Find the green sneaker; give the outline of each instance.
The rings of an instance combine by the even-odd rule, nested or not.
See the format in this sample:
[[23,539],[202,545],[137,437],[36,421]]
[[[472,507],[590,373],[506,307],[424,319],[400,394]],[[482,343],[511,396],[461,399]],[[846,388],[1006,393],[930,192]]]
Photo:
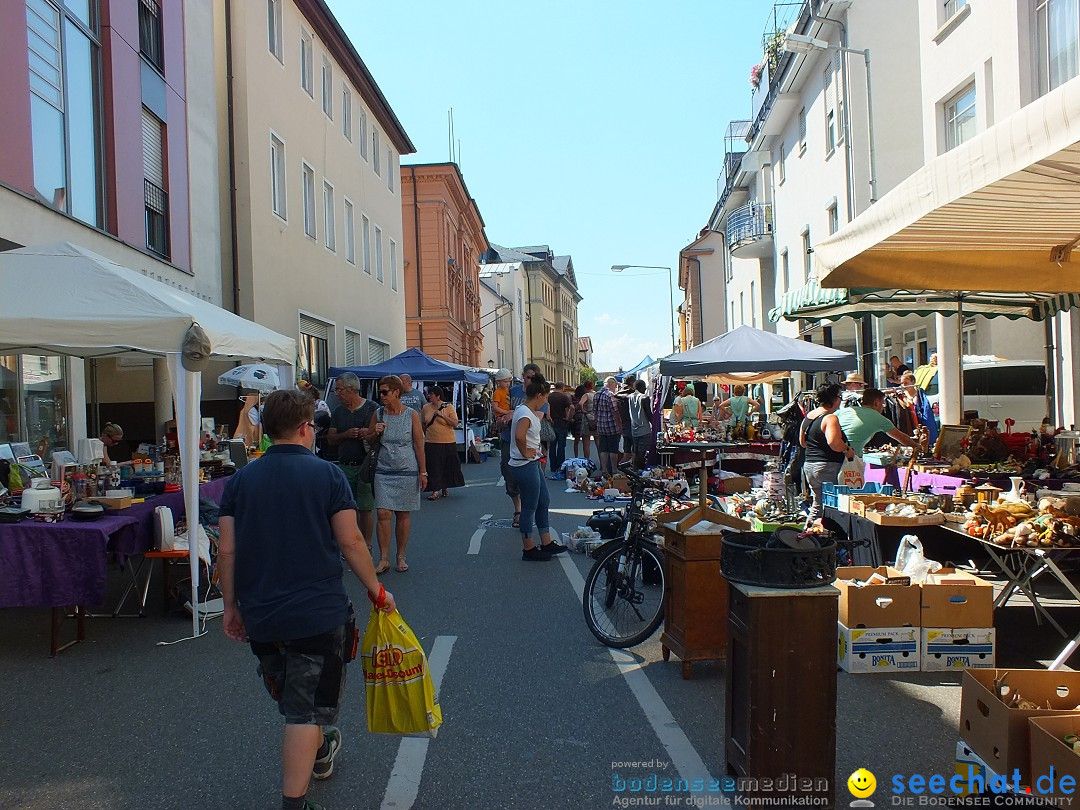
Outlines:
[[309,799],[305,801],[304,810],[326,810],[325,806]]
[[335,757],[341,747],[342,741],[341,734],[338,728],[334,726],[325,726],[323,730],[323,736],[328,748],[326,755],[316,759],[313,768],[313,778],[317,780],[323,780],[328,778],[333,774]]

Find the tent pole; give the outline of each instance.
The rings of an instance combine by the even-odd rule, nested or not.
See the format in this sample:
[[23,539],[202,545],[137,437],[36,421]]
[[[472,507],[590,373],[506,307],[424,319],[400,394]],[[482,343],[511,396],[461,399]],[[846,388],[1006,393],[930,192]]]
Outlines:
[[959,405],[959,412],[962,423],[964,412],[964,378],[963,374],[964,356],[963,327],[963,298],[962,293],[957,295],[957,315],[958,319],[957,330],[957,349]]
[[1056,389],[1058,374],[1057,356],[1054,325],[1056,318],[1052,316],[1046,316],[1044,320],[1046,364],[1047,372],[1046,397],[1046,414],[1057,423],[1055,411]]

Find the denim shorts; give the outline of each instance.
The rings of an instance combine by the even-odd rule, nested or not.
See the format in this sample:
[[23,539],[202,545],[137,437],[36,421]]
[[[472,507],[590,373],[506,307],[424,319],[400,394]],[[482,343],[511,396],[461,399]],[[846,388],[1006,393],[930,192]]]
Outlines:
[[330,725],[336,722],[344,690],[346,665],[355,658],[357,643],[356,618],[351,618],[347,623],[333,630],[310,637],[281,642],[250,642],[251,649],[259,661],[257,670],[269,694],[278,704],[279,712],[289,725]]

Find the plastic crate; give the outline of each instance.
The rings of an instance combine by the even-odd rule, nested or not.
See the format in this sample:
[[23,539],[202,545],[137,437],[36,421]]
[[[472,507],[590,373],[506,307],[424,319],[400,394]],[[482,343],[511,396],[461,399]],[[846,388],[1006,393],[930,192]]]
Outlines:
[[861,488],[855,488],[827,482],[823,484],[822,495],[823,505],[827,507],[840,508],[839,496],[843,495],[874,494],[891,495],[895,488],[890,484],[867,483]]

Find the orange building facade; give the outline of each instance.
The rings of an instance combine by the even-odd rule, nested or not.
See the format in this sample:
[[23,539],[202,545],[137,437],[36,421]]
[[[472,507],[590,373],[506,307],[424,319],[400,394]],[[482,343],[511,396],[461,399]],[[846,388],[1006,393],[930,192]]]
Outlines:
[[401,165],[404,277],[407,346],[420,349],[436,359],[472,366],[480,366],[483,340],[480,324],[479,256],[489,247],[481,215],[465,184],[459,168],[455,163]]

